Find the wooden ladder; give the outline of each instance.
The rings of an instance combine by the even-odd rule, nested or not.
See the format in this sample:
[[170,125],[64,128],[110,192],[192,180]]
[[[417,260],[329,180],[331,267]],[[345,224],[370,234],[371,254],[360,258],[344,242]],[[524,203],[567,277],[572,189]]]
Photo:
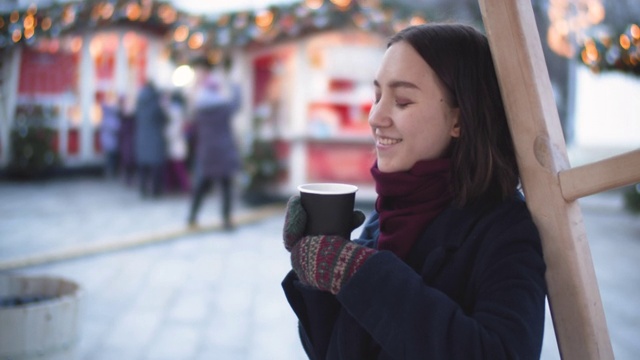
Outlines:
[[547,271],[548,298],[559,350],[562,359],[613,359],[614,357],[580,208],[576,200],[582,197],[615,188],[640,182],[640,149],[598,162],[574,168],[570,168],[559,118],[530,0],[479,0],[484,24],[490,44],[511,131],[513,136],[522,183],[528,206],[541,235]]

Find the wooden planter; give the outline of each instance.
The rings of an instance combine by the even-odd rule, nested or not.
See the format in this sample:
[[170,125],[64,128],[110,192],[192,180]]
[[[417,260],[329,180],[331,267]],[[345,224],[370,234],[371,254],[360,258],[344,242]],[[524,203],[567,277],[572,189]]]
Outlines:
[[0,360],[17,359],[44,359],[51,360],[74,359],[79,336],[79,319],[80,315],[79,306],[80,290],[78,285],[68,280],[50,277],[37,277],[3,276],[0,280],[0,299],[2,303],[0,307]]

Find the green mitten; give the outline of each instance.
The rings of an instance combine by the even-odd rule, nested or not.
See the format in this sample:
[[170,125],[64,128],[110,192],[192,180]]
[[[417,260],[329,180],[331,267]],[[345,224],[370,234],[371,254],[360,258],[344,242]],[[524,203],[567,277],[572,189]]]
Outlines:
[[334,294],[338,293],[342,287],[362,265],[368,258],[377,252],[377,250],[362,246],[337,236],[321,236],[305,236],[295,244],[291,252],[291,260],[293,269],[303,283]]
[[287,251],[291,251],[296,242],[303,236],[306,224],[307,215],[300,201],[300,196],[294,194],[289,200],[287,204],[283,230],[283,235],[284,245]]

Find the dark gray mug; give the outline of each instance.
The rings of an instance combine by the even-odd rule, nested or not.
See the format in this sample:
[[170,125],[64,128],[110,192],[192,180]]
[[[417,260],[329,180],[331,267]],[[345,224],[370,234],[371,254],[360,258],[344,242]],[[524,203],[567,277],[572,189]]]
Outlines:
[[353,229],[353,215],[355,198],[355,194],[358,188],[354,185],[335,183],[311,183],[298,186],[298,190],[300,191],[301,203],[308,215],[307,220],[305,235],[338,235],[349,240]]

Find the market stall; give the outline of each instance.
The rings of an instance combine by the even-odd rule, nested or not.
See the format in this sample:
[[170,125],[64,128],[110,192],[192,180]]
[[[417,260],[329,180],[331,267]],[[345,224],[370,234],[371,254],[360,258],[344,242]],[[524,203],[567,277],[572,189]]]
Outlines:
[[343,31],[318,34],[276,47],[248,51],[254,77],[253,114],[255,114],[252,142],[264,148],[271,145],[271,157],[263,153],[263,158],[251,158],[257,165],[267,165],[278,185],[273,189],[285,194],[294,192],[298,184],[309,182],[347,182],[361,186],[360,195],[367,196],[372,194],[372,183],[369,171],[374,159],[373,145],[367,120],[373,97],[373,75],[384,50],[384,38],[379,35],[358,31]]

